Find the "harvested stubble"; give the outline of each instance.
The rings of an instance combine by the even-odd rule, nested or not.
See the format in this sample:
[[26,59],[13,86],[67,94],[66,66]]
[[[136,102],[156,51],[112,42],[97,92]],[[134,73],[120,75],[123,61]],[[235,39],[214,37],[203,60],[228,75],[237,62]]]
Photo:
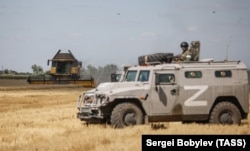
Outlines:
[[192,124],[183,124],[179,122],[171,123],[161,123],[161,126],[157,129],[152,128],[152,124],[146,125],[142,125],[120,129],[114,129],[109,125],[91,124],[87,126],[81,122],[76,117],[77,110],[76,107],[76,101],[78,98],[79,94],[88,89],[86,89],[79,87],[50,87],[36,88],[33,90],[29,87],[22,87],[11,88],[1,87],[0,90],[0,150],[21,150],[68,151],[74,151],[86,150],[90,151],[99,150],[101,151],[106,150],[126,151],[137,150],[141,150],[141,135],[144,134],[250,134],[250,119],[244,121],[242,125],[238,126],[235,125],[231,126],[200,124],[190,123]]

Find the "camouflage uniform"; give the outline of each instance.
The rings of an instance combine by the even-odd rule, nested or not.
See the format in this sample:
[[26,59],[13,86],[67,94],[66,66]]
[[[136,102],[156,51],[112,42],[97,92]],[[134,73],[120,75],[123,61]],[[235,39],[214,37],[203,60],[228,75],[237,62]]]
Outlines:
[[181,54],[181,58],[179,58],[183,61],[190,61],[191,59],[191,54],[190,50],[187,50]]
[[200,49],[200,41],[192,41],[191,44],[190,52],[191,52],[192,59],[190,60],[195,61],[199,61]]

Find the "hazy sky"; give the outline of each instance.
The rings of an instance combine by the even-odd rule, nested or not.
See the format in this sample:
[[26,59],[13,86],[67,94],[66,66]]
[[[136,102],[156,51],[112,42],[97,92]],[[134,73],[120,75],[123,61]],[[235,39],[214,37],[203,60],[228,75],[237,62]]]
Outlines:
[[208,58],[213,58],[216,60],[224,60],[227,55],[229,60],[243,60],[250,69],[250,0],[133,0],[0,0],[0,61],[1,69],[9,69],[21,72],[31,72],[31,65],[36,64],[42,66],[45,70],[49,70],[51,66],[47,66],[47,60],[52,59],[56,52],[60,49],[65,52],[71,51],[78,60],[83,62],[84,67],[91,64],[97,67],[109,64],[115,64],[119,67],[123,64],[137,64],[140,55],[162,52],[171,52],[178,55],[181,51],[180,44],[183,41],[190,42],[194,40],[200,40],[201,44],[201,59]]

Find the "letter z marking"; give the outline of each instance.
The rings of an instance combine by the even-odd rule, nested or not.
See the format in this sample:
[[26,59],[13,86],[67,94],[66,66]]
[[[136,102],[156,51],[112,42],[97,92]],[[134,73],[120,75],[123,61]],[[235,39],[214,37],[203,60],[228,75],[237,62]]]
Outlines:
[[187,90],[200,90],[198,91],[193,95],[186,100],[185,99],[184,105],[187,106],[205,106],[207,105],[207,101],[205,100],[194,100],[197,98],[203,93],[207,90],[208,86],[206,85],[201,85],[197,86],[184,86],[184,89]]

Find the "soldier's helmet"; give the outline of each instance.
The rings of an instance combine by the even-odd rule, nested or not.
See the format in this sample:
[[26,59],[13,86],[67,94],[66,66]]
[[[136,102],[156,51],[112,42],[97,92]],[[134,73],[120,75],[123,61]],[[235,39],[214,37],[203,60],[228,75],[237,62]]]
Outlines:
[[180,47],[184,47],[187,48],[189,46],[187,42],[182,42],[180,45]]

